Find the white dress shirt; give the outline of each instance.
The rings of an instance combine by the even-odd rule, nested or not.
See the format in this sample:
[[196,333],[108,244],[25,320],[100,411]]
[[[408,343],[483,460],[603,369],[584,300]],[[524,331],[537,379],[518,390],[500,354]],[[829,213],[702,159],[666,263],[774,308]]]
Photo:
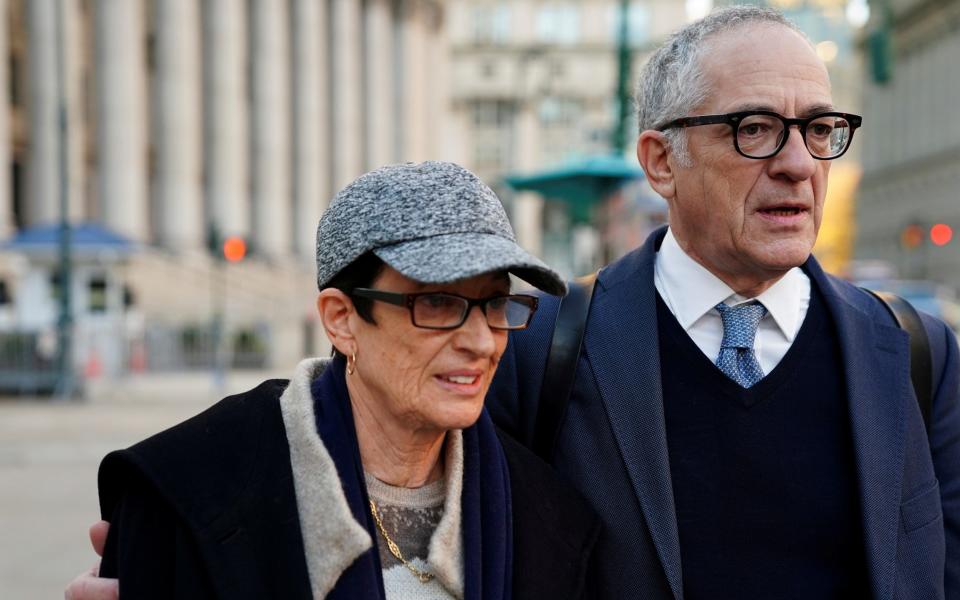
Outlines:
[[798,266],[789,270],[782,278],[756,298],[747,298],[735,293],[731,288],[684,252],[670,230],[668,230],[655,260],[655,286],[668,308],[701,351],[713,362],[718,358],[723,335],[722,320],[715,306],[722,302],[732,306],[756,300],[768,310],[760,323],[754,346],[755,354],[764,373],[769,375],[790,348],[805,318],[810,303],[810,280]]

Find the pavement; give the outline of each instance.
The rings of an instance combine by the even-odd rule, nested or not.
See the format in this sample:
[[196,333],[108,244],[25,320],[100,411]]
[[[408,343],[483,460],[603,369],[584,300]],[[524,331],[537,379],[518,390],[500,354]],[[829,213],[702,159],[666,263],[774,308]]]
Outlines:
[[88,539],[88,527],[99,518],[96,478],[98,464],[107,452],[127,446],[203,410],[224,395],[250,389],[264,379],[285,374],[249,371],[228,373],[219,387],[209,373],[139,375],[117,380],[89,381],[85,400],[61,401],[44,398],[0,398],[0,598],[7,600],[34,600],[62,598],[65,585],[96,560]]

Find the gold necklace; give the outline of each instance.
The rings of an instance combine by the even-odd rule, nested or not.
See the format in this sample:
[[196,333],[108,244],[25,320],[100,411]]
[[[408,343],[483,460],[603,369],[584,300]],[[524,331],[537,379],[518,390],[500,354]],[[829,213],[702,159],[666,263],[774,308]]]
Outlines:
[[417,568],[405,559],[396,543],[390,538],[383,525],[382,520],[374,501],[371,498],[369,501],[371,513],[375,520],[381,534],[387,543],[388,548],[391,554],[416,576],[421,583],[426,583],[434,578],[434,574],[423,571]]

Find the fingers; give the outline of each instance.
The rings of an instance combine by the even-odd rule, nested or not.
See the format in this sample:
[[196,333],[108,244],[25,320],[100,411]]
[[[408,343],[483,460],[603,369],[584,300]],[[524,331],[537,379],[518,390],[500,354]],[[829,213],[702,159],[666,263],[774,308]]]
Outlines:
[[65,600],[119,600],[119,588],[117,579],[105,579],[95,576],[99,568],[99,562],[92,569],[77,576],[67,587],[64,594]]
[[90,527],[89,532],[90,539],[96,554],[102,557],[107,536],[109,529],[109,522],[101,520],[95,523]]

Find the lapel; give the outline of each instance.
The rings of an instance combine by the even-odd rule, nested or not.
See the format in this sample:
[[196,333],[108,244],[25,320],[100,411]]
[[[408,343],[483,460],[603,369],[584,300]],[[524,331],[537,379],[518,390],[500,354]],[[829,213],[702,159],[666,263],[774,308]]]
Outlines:
[[913,396],[909,370],[909,341],[906,333],[870,315],[881,309],[864,293],[825,275],[815,260],[811,257],[805,267],[812,280],[822,293],[835,325],[842,353],[862,514],[861,518],[872,597],[879,599],[893,598],[894,579],[904,454],[904,436],[903,399]]
[[296,597],[324,598],[331,592],[346,569],[371,548],[373,543],[365,527],[356,521],[345,497],[334,461],[317,433],[311,382],[319,376],[329,361],[309,358],[299,364],[293,377],[279,399],[263,399],[272,403],[262,425],[259,450],[253,473],[241,495],[210,525],[200,530],[198,536],[215,585],[224,598],[270,597],[278,581],[285,581],[299,593]]
[[666,230],[662,228],[652,234],[643,246],[600,272],[584,341],[584,346],[629,477],[675,599],[682,598],[682,580],[679,541],[668,459],[660,370],[654,279],[654,262],[657,248]]

